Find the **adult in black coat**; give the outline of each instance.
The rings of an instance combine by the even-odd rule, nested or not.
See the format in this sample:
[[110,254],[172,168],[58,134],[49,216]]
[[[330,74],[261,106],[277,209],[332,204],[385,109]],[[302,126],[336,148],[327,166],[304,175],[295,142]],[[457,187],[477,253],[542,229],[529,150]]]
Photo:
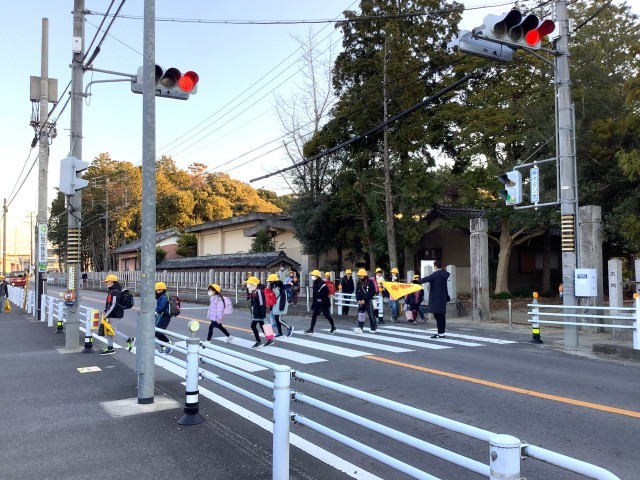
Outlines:
[[336,330],[335,324],[330,312],[330,305],[329,290],[325,282],[320,277],[321,273],[317,269],[310,272],[312,283],[312,316],[310,328],[303,333],[311,336],[314,332],[315,324],[320,313],[322,313],[329,322],[331,326],[330,334],[334,334]]
[[[346,294],[352,295],[354,293],[355,289],[354,279],[352,277],[352,271],[349,269],[347,269],[344,277],[342,277],[340,281],[341,293]],[[349,310],[349,306],[342,306],[342,315],[348,315]]]
[[433,314],[437,324],[438,333],[430,338],[444,338],[446,327],[446,310],[449,296],[448,293],[447,283],[450,273],[442,268],[442,263],[439,259],[434,262],[434,269],[433,273],[419,280],[419,284],[430,283],[428,310]]

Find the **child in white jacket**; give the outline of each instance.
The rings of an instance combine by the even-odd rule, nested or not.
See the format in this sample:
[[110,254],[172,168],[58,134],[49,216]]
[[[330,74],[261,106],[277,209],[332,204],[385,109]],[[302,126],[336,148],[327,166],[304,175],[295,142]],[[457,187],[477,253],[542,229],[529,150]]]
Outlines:
[[222,324],[224,314],[225,302],[230,302],[230,299],[225,299],[220,293],[221,290],[219,285],[215,284],[211,284],[208,288],[208,294],[210,298],[210,304],[207,317],[211,322],[208,330],[207,341],[211,340],[214,328],[218,328],[226,337],[226,342],[231,342],[232,338],[230,334]]

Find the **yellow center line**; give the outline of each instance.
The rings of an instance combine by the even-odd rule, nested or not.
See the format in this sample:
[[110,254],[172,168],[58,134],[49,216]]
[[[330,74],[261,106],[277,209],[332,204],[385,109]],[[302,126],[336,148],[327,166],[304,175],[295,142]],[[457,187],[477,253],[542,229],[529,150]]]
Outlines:
[[363,357],[368,359],[420,371],[464,381],[521,394],[582,407],[628,416],[636,418],[640,418],[640,412],[613,407],[549,394],[498,383],[444,371],[429,368],[397,361],[376,356],[371,355]]

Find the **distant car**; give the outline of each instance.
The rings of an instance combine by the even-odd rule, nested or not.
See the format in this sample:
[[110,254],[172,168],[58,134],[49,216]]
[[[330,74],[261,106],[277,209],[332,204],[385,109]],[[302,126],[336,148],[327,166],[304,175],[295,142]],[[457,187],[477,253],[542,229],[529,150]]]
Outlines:
[[18,287],[26,285],[27,279],[27,275],[28,275],[26,271],[14,271],[9,273],[8,280],[10,285]]

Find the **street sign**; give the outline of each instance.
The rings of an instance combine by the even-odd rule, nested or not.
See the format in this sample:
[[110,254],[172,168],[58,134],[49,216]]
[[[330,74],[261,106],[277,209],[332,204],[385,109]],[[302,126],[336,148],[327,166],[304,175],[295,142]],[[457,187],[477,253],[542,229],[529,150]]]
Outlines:
[[534,167],[530,169],[530,199],[531,203],[539,203],[539,167]]
[[38,231],[39,239],[38,243],[39,247],[38,256],[38,272],[45,273],[47,272],[48,259],[47,244],[47,238],[48,228],[47,224],[38,224]]

